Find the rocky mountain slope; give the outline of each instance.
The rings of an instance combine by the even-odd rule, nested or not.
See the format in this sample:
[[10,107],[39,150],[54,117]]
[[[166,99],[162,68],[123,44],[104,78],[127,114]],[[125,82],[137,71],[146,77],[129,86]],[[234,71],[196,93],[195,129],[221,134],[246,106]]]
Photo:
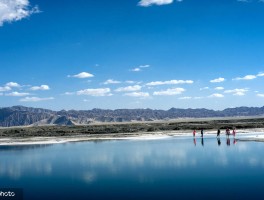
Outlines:
[[90,124],[96,122],[123,122],[144,121],[165,120],[181,118],[199,118],[222,117],[247,116],[259,116],[264,115],[264,107],[246,107],[230,108],[220,111],[211,110],[205,109],[182,109],[172,108],[168,110],[137,109],[126,109],[108,110],[100,109],[84,110],[54,111],[45,109],[20,106],[14,106],[12,107],[0,108],[0,126],[5,127],[15,126],[38,125],[66,125],[83,124],[81,125]]

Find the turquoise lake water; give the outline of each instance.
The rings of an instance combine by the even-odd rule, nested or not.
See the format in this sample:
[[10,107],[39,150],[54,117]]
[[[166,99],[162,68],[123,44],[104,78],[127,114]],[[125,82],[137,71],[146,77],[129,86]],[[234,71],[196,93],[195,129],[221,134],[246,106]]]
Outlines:
[[0,188],[24,188],[24,199],[153,199],[263,199],[264,187],[264,143],[258,142],[239,142],[230,137],[230,141],[224,136],[218,140],[214,137],[206,137],[202,140],[199,136],[195,140],[191,137],[176,137],[154,140],[119,140],[83,142],[48,145],[14,146],[0,146]]

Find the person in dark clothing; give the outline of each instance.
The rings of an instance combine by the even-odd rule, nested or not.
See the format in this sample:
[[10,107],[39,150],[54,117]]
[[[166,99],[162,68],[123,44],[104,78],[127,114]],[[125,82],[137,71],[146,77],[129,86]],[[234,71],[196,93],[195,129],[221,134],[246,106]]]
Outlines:
[[217,131],[217,137],[220,137],[220,134],[221,132],[219,128]]
[[201,129],[201,137],[203,137],[204,131],[205,130]]

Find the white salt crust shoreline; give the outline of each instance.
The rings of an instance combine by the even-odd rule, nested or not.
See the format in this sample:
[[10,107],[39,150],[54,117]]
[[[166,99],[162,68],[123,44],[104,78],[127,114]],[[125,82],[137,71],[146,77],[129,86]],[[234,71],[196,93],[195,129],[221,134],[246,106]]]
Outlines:
[[[0,138],[0,146],[5,146],[28,145],[36,145],[55,144],[59,144],[73,142],[95,141],[98,140],[154,140],[167,139],[173,137],[192,137],[192,131],[173,132],[161,132],[145,133],[123,134],[113,134],[93,135],[85,136],[81,135],[79,136],[57,137],[43,137],[9,138]],[[264,128],[258,129],[248,129],[238,130],[236,136],[237,139],[243,141],[257,141],[264,142]],[[204,138],[209,137],[216,137],[216,131],[205,131]],[[200,133],[201,132],[197,131],[196,136],[197,138],[200,137]],[[221,137],[226,137],[225,133],[222,130]],[[229,137],[233,137],[232,135]]]

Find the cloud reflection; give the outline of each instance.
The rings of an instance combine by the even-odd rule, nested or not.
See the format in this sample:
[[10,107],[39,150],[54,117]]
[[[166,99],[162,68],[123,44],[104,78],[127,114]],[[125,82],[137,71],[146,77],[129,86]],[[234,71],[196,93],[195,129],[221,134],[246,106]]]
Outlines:
[[14,151],[11,149],[0,150],[1,161],[0,164],[0,177],[6,177],[16,180],[30,175],[37,176],[63,176],[81,180],[89,184],[95,182],[101,178],[110,174],[114,175],[125,174],[134,174],[140,182],[149,182],[153,181],[150,174],[146,175],[152,171],[170,171],[179,173],[183,170],[194,170],[203,169],[207,167],[224,168],[224,169],[235,166],[264,167],[264,159],[261,154],[264,143],[258,143],[240,142],[235,145],[226,146],[224,141],[219,147],[219,141],[214,138],[203,138],[206,145],[202,148],[200,138],[197,138],[197,145],[194,147],[192,138],[181,139],[170,138],[172,139],[149,141],[138,141],[134,140],[128,141],[111,141],[98,143],[88,142],[77,143],[64,145],[60,144],[44,148],[37,148],[20,151]]

